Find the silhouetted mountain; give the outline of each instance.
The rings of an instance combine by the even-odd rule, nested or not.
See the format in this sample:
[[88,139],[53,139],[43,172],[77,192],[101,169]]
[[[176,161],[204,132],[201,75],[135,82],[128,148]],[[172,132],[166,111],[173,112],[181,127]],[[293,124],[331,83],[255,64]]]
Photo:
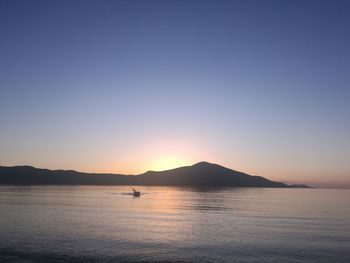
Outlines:
[[6,167],[0,166],[0,184],[42,184],[65,185],[77,185],[81,184],[86,185],[91,185],[128,184],[128,176],[121,175],[115,174],[104,174],[84,173],[71,170],[52,170],[35,168],[30,166],[24,166]]
[[83,173],[71,170],[56,170],[40,169],[29,166],[24,166],[6,167],[0,166],[0,184],[18,184],[22,185],[29,184],[42,184],[65,185],[135,185],[180,186],[223,186],[246,187],[291,187],[285,184],[271,181],[263,177],[257,176],[252,176],[244,173],[229,169],[219,165],[206,162],[201,162],[194,165],[163,171],[150,171],[136,176],[115,174]]
[[170,170],[158,172],[150,171],[138,176],[138,183],[145,185],[155,185],[198,186],[226,186],[249,187],[289,187],[282,183],[274,182],[259,176],[252,176],[244,173],[229,169],[219,165],[206,162],[201,162],[194,165],[186,167],[182,167]]

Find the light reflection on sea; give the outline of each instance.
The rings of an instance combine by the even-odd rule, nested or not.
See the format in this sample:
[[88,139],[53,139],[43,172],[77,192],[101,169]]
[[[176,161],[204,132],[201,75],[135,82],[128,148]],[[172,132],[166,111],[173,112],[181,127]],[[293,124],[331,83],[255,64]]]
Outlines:
[[143,194],[139,199],[125,193],[131,192],[131,187],[125,186],[0,186],[0,261],[15,262],[149,262],[157,261],[194,262],[350,262],[350,190],[305,189],[230,188],[139,187]]

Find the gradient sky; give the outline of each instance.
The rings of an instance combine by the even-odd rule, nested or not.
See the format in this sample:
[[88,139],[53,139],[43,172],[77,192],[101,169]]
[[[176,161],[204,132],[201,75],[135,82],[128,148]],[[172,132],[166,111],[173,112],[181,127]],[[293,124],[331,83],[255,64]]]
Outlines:
[[86,171],[136,174],[150,169],[159,170],[206,160],[238,170],[289,183],[304,183],[333,186],[350,186],[350,1],[121,1],[2,1],[0,3],[0,165],[30,164],[38,167],[72,169]]

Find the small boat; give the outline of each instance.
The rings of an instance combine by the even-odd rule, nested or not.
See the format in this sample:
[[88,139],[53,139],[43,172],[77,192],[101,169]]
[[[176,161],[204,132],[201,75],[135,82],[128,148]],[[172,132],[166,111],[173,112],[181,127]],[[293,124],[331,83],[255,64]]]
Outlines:
[[133,192],[133,196],[136,197],[140,197],[141,193],[140,191],[137,191],[133,188],[132,187]]

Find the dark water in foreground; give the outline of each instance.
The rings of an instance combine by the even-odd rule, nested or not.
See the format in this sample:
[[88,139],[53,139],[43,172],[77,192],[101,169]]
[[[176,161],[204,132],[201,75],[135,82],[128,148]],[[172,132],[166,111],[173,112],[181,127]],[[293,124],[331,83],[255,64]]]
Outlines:
[[130,187],[120,186],[35,186],[31,187],[7,186],[0,186],[0,262],[151,262],[156,261],[189,262],[350,262],[350,190],[302,189],[232,188],[218,189],[200,189],[165,187],[140,187],[145,194],[138,198],[125,194],[130,191]]

